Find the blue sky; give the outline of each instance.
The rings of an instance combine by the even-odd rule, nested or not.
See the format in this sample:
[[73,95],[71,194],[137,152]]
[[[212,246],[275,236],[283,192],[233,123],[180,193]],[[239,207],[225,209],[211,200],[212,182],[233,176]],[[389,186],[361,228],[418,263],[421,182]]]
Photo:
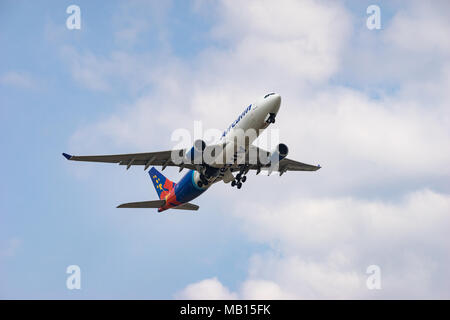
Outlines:
[[[157,2],[27,1],[3,1],[0,7],[0,59],[0,99],[3,178],[0,209],[0,298],[144,298],[159,299],[183,297],[360,298],[449,297],[448,284],[439,281],[450,269],[444,228],[449,222],[449,117],[450,32],[444,1],[425,9],[419,2],[378,2],[382,11],[382,30],[370,31],[365,26],[365,8],[373,2],[349,1],[338,2],[288,1],[273,9],[270,2],[250,1],[238,8],[230,1]],[[270,91],[277,91],[284,97],[277,125],[294,159],[325,166],[318,174],[292,173],[280,177],[251,177],[240,192],[220,183],[195,202],[202,207],[198,213],[158,215],[152,212],[117,210],[115,205],[125,202],[153,199],[157,196],[147,175],[140,167],[127,170],[114,165],[69,163],[59,153],[124,153],[171,149],[171,132],[178,128],[193,129],[193,120],[201,120],[206,127],[224,129],[253,99]],[[385,289],[375,292],[365,289],[365,268],[372,263],[380,265],[385,275]],[[82,274],[82,290],[69,290],[65,287],[67,265],[79,264]],[[81,7],[81,30],[66,29],[66,8],[73,3]],[[181,176],[177,170],[168,168],[163,173],[175,181]]]

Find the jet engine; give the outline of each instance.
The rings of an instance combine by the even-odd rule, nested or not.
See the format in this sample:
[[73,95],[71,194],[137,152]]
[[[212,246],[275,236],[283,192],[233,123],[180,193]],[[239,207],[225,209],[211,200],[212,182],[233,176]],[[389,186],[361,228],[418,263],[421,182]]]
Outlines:
[[188,163],[201,164],[203,161],[203,151],[204,151],[206,147],[206,143],[202,140],[201,141],[200,139],[195,141],[193,147],[186,153],[185,157],[185,161]]
[[289,152],[287,145],[280,143],[272,152],[270,156],[270,163],[271,165],[277,163],[283,159],[288,155],[288,150]]

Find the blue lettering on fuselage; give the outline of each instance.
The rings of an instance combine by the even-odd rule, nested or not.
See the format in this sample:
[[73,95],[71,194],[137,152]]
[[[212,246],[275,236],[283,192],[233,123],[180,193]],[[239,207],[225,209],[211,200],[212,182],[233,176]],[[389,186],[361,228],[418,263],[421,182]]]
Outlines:
[[251,103],[239,116],[223,133],[221,137],[222,138],[233,128],[237,125],[242,118],[251,110],[251,105],[252,107]]

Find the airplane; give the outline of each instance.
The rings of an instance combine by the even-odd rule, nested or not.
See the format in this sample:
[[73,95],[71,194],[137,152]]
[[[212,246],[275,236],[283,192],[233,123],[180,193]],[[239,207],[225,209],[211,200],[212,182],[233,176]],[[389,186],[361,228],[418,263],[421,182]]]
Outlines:
[[[317,171],[321,166],[310,165],[286,158],[288,154],[288,147],[282,143],[278,144],[271,153],[267,151],[252,145],[254,141],[269,125],[274,123],[281,104],[281,95],[272,92],[267,94],[248,106],[244,110],[233,123],[228,126],[221,136],[219,143],[212,145],[208,145],[202,140],[196,140],[192,148],[157,152],[109,155],[77,156],[62,153],[67,160],[95,162],[114,163],[125,166],[127,170],[132,166],[144,166],[144,172],[152,165],[148,172],[160,200],[134,202],[121,204],[116,208],[157,208],[161,212],[169,209],[188,210],[198,210],[199,206],[189,202],[203,194],[214,183],[222,181],[240,189],[247,178],[247,173],[251,170],[256,170],[257,176],[262,170],[267,170],[269,175],[274,171],[278,171],[280,176],[288,171]],[[185,168],[189,170],[178,183],[173,183],[153,166],[162,166],[162,171],[169,166],[179,167],[179,173]],[[252,133],[247,136],[247,131]]]

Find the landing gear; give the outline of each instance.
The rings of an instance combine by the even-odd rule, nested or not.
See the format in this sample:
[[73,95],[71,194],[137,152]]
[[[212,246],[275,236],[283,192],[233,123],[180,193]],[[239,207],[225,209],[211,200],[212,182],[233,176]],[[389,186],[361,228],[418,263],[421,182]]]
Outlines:
[[200,177],[199,181],[197,182],[198,188],[199,186],[201,188],[205,186],[206,187],[209,183],[208,179],[204,176],[206,175],[201,174]]
[[275,123],[275,119],[276,115],[275,113],[269,113],[269,118],[265,121],[270,124],[271,123]]
[[208,181],[204,175],[200,175],[200,180],[202,180],[198,182],[200,183],[201,182],[202,184],[206,186],[207,184],[208,186]]
[[247,168],[241,168],[240,172],[237,174],[235,180],[232,181],[231,184],[232,187],[237,186],[238,190],[239,189],[242,187],[242,183],[243,183],[247,180],[246,175],[246,173],[249,171],[245,169]]

